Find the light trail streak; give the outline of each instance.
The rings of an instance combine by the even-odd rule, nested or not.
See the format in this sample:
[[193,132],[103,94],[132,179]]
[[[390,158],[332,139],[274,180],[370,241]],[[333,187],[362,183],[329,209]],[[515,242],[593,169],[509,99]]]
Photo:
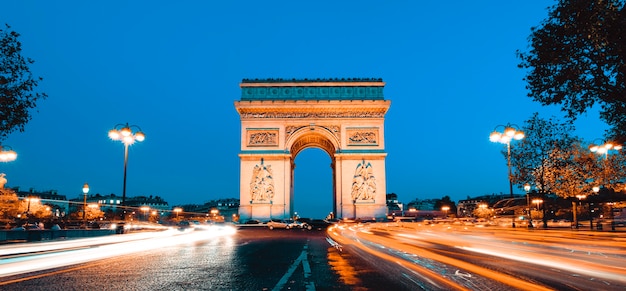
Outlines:
[[[452,258],[429,251],[425,249],[409,245],[399,243],[397,240],[375,235],[369,235],[365,238],[369,241],[375,241],[390,248],[397,250],[401,250],[404,252],[416,254],[421,257],[426,258],[465,270],[478,275],[510,286],[522,290],[551,290],[551,289],[541,285],[525,281],[509,275],[481,267],[467,262]],[[451,276],[450,278],[453,280],[461,279],[459,285],[466,278],[456,278]],[[359,235],[364,234],[361,231]]]
[[[410,224],[400,226],[394,223],[377,223],[366,226],[337,226],[328,231],[329,236],[344,248],[352,246],[390,262],[406,261],[420,267],[416,269],[401,265],[416,274],[403,274],[422,282],[439,277],[438,284],[443,280],[453,281],[459,286],[476,290],[493,287],[488,283],[480,284],[481,278],[517,289],[528,290],[550,290],[548,286],[539,284],[529,278],[538,278],[543,281],[560,286],[574,287],[578,286],[588,288],[587,284],[597,284],[598,287],[620,289],[626,286],[626,239],[621,234],[609,233],[494,228],[444,224],[438,225],[428,225]],[[482,267],[483,258],[502,258],[502,264],[496,259],[491,259],[485,264],[493,267],[488,268]],[[448,271],[450,267],[457,268],[456,271]],[[464,250],[456,254],[454,249]],[[509,262],[521,262],[520,266]],[[496,271],[501,268],[506,272]]]
[[[123,255],[183,244],[191,244],[221,236],[230,236],[235,232],[235,228],[226,227],[195,231],[192,229],[185,231],[171,230],[159,232],[148,232],[87,239],[79,239],[54,243],[55,247],[61,251],[52,251],[46,243],[33,246],[28,244],[10,247],[10,251],[3,252],[5,256],[26,253],[36,253],[28,256],[11,256],[0,260],[0,278],[15,275],[74,265]],[[36,252],[44,252],[39,254]]]
[[[344,231],[339,234],[347,238],[361,241],[360,245],[375,244],[397,251],[415,255],[421,258],[415,260],[415,264],[424,264],[423,259],[430,259],[471,272],[489,279],[507,284],[515,288],[536,289],[537,286],[527,285],[525,280],[514,277],[507,277],[500,273],[489,270],[485,271],[475,264],[454,259],[448,256],[462,257],[475,262],[482,261],[480,256],[489,256],[522,263],[526,266],[517,270],[509,262],[501,267],[511,269],[510,273],[521,272],[522,278],[533,277],[532,272],[536,273],[537,278],[565,286],[581,286],[575,284],[598,284],[602,286],[621,289],[626,285],[626,239],[620,233],[513,229],[474,227],[446,224],[434,225],[404,224],[400,226],[391,223],[385,224],[370,224],[367,231],[355,231],[351,233]],[[454,253],[453,248],[465,251],[463,253]],[[495,266],[499,265],[492,259],[490,265]],[[450,247],[449,251],[439,248],[443,246]],[[429,251],[437,249],[437,254]],[[469,255],[475,253],[475,258]]]
[[[393,262],[411,272],[412,273],[416,274],[424,280],[428,282],[433,286],[441,290],[471,290],[454,282],[441,277],[440,275],[427,268],[422,267],[398,258],[381,251],[365,246],[353,237],[349,238],[345,236],[344,232],[339,233],[333,228],[329,228],[328,233],[329,236],[343,246],[350,245],[359,248],[359,249],[386,261]],[[420,283],[419,287],[423,287]]]

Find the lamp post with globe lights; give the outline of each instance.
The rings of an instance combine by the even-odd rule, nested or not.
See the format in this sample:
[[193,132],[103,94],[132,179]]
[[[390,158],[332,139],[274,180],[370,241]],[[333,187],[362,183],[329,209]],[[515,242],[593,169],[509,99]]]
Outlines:
[[608,159],[608,154],[610,150],[614,150],[618,151],[622,149],[622,145],[611,142],[605,142],[602,144],[597,145],[593,143],[589,144],[589,149],[590,151],[601,155],[605,155],[605,159]]
[[9,162],[14,161],[17,157],[17,153],[9,146],[4,146],[0,145],[0,161],[3,162]]
[[108,136],[113,140],[120,141],[124,144],[124,172],[123,181],[122,206],[125,206],[126,192],[127,168],[128,158],[128,147],[136,142],[141,142],[145,140],[145,135],[138,126],[134,125],[130,125],[127,123],[125,124],[118,124],[112,129],[108,132]]
[[[590,229],[593,230],[593,219],[592,215],[593,213],[590,198],[588,201],[588,208],[590,223]],[[593,193],[597,195],[600,189],[600,187],[598,186],[593,186],[592,189]]]
[[529,192],[531,188],[530,184],[526,183],[524,185],[524,189],[526,192],[527,204],[529,221],[528,228],[532,228],[534,227],[532,221],[531,209],[530,205]]
[[441,210],[444,211],[444,218],[447,219],[448,217],[448,212],[450,209],[450,207],[448,206],[443,206],[442,205]]
[[[539,213],[540,209],[540,204],[543,203],[543,199],[537,198],[536,198],[531,201],[533,202],[531,203],[536,204],[537,213]],[[539,214],[536,215],[539,216]]]
[[179,214],[181,211],[182,213],[182,208],[178,207],[176,207],[172,210],[176,213],[176,217],[178,220]]
[[[573,220],[575,224],[575,228],[578,229],[579,227],[577,215],[578,210],[576,208],[575,211],[573,213]],[[578,194],[580,195],[576,195],[576,197],[578,200],[579,204],[581,203],[579,202],[587,197],[587,196],[583,194]],[[576,205],[575,203],[574,205]],[[582,208],[582,205],[581,206]]]
[[84,183],[82,190],[84,194],[83,213],[83,226],[85,230],[87,227],[86,218],[87,202],[86,204],[87,196],[87,195],[89,191],[89,185],[86,183]]
[[[514,198],[513,189],[511,158],[511,140],[522,140],[525,136],[524,132],[520,130],[517,126],[510,124],[506,125],[500,125],[496,127],[489,137],[490,141],[499,143],[506,144],[507,148],[507,155],[508,175],[509,183],[510,197]],[[512,223],[512,227],[515,228],[515,214],[513,214]],[[498,131],[499,128],[503,128],[502,132]]]
[[[607,169],[609,166],[609,153],[611,150],[618,151],[622,150],[623,146],[620,144],[612,142],[598,139],[589,145],[589,149],[590,151],[599,155],[604,155],[605,164],[604,165],[605,170],[603,179],[605,179],[605,183],[610,183],[608,177],[607,173],[611,172]],[[615,230],[614,217],[612,209],[612,201],[608,203],[610,209],[610,213],[611,225],[612,230]],[[599,187],[594,187],[593,191],[597,193],[599,191]],[[597,144],[594,143],[599,140],[602,141]],[[600,229],[601,224],[597,225]],[[598,189],[596,192],[596,188]]]

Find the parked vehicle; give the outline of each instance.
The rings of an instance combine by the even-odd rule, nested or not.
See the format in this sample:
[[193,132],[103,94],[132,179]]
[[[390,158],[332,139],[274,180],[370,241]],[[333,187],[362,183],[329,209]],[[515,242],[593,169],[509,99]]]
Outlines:
[[289,228],[293,229],[300,228],[304,228],[304,223],[300,221],[295,220],[288,220],[286,221],[288,224]]
[[303,227],[309,230],[317,229],[318,230],[322,230],[327,228],[332,224],[324,220],[318,219],[310,219],[312,220],[308,220]]
[[248,220],[244,223],[247,224],[261,224],[261,222],[260,221],[255,219],[250,219],[252,220]]
[[269,229],[272,230],[276,228],[290,229],[290,227],[288,223],[286,221],[282,220],[270,220],[266,223]]

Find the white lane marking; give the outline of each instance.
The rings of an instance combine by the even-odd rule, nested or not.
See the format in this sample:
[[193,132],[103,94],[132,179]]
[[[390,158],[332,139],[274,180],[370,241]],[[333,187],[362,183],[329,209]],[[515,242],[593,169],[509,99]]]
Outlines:
[[[304,264],[303,265],[304,271],[304,275],[305,279],[308,279],[311,273],[311,269],[308,260],[308,254],[307,250],[309,245],[305,245],[302,252],[299,256],[292,264],[276,285],[271,291],[280,291],[284,286],[292,275],[300,263]],[[315,291],[315,287],[313,282],[308,282],[306,285],[306,291]]]

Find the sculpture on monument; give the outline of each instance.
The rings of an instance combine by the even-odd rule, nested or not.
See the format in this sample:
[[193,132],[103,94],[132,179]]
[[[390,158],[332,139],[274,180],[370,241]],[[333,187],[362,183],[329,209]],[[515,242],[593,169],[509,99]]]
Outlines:
[[371,163],[367,162],[367,165],[364,160],[357,165],[353,179],[352,188],[352,193],[351,193],[353,201],[362,200],[370,201],[374,200],[376,193],[376,184]]
[[274,195],[274,183],[272,175],[271,165],[264,165],[263,159],[261,159],[261,164],[254,167],[253,171],[252,180],[250,185],[252,201],[257,202],[269,202],[273,199]]
[[5,184],[7,183],[7,179],[5,178],[6,174],[4,173],[0,173],[0,189],[3,189]]

